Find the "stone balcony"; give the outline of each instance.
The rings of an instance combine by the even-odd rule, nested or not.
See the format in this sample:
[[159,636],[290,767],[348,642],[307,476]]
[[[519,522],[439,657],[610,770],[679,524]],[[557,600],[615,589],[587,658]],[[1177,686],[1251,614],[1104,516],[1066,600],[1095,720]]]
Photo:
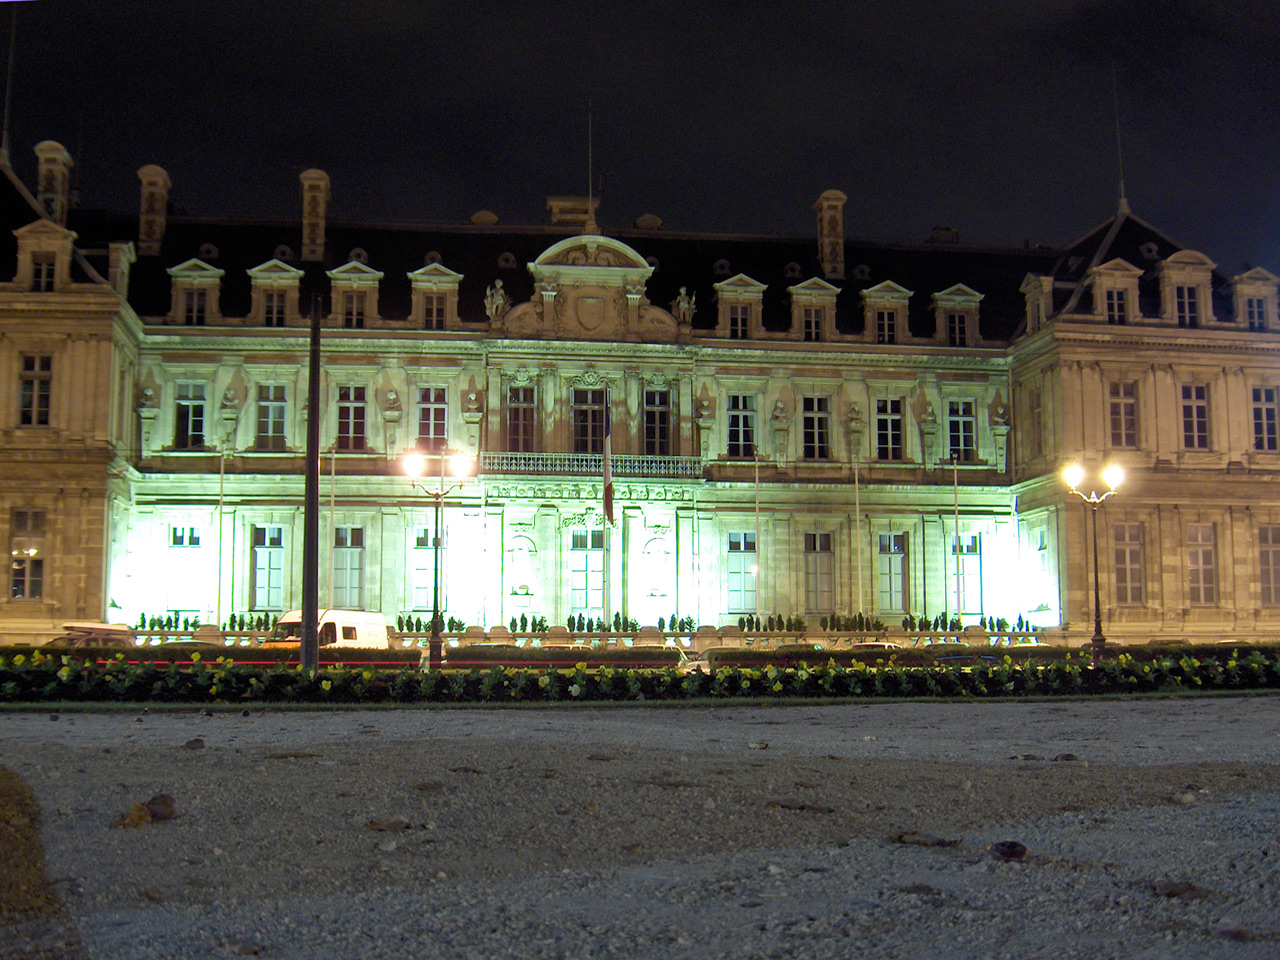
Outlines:
[[[482,473],[493,475],[578,475],[600,477],[603,472],[603,457],[599,454],[566,453],[494,452],[486,451],[482,455],[480,468]],[[703,474],[703,461],[697,457],[654,456],[644,455],[613,455],[611,459],[612,475],[617,478],[700,478]]]

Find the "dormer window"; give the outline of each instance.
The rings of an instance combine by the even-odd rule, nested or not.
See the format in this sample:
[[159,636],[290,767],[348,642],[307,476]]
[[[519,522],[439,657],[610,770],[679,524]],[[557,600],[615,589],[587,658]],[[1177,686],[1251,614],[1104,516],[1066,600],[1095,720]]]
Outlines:
[[378,317],[378,298],[379,284],[384,274],[360,262],[352,260],[340,267],[326,272],[332,283],[333,322],[340,322],[343,329],[364,329],[367,320]]
[[1248,329],[1257,332],[1262,332],[1268,329],[1267,320],[1266,303],[1265,299],[1258,297],[1250,297],[1245,299]]
[[739,274],[714,285],[718,304],[716,332],[714,336],[743,340],[757,338],[763,331],[761,324],[761,302],[765,285],[743,274]]
[[947,337],[948,345],[954,347],[968,347],[967,317],[961,313],[949,312],[947,316]]
[[736,304],[728,306],[729,328],[728,335],[730,339],[749,339],[750,335],[751,307],[747,304]]
[[56,256],[50,252],[32,254],[32,284],[31,288],[33,292],[52,292],[54,288],[56,260]]
[[365,324],[366,310],[366,291],[345,291],[342,295],[342,305],[343,327],[349,329],[363,329]]
[[802,311],[803,327],[802,335],[805,342],[817,342],[823,340],[822,331],[824,312],[821,307],[804,307]]
[[225,271],[213,267],[199,259],[192,259],[167,270],[171,278],[172,290],[172,303],[169,321],[186,326],[203,326],[215,321],[220,317],[218,300],[221,280]]
[[287,326],[289,317],[296,316],[298,309],[299,287],[302,272],[277,258],[247,270],[252,285],[251,322],[270,328],[282,328]]
[[[864,319],[864,331],[861,339],[877,344],[890,345],[905,343],[910,336],[906,318],[909,300],[912,292],[891,281],[884,281],[862,292]],[[943,293],[934,296],[935,310],[939,307]],[[942,320],[938,318],[938,332],[943,331]]]
[[183,291],[183,324],[189,326],[202,326],[206,324],[207,314],[207,291],[202,289],[191,289]]
[[1110,289],[1105,292],[1107,323],[1113,325],[1124,325],[1129,322],[1128,291],[1124,290]]
[[420,268],[407,274],[412,286],[412,300],[409,320],[411,324],[427,331],[443,331],[452,327],[457,315],[457,294],[462,275],[446,268],[440,262],[430,262]]
[[1213,272],[1216,265],[1202,254],[1191,250],[1182,250],[1172,254],[1160,263],[1158,268],[1162,308],[1162,320],[1165,324],[1185,329],[1193,329],[1212,324],[1215,320],[1210,297]]
[[1194,286],[1186,286],[1180,285],[1175,287],[1175,309],[1178,326],[1184,328],[1195,328],[1199,326],[1200,316],[1198,300],[1198,289]]
[[792,334],[805,342],[821,342],[833,339],[835,332],[833,319],[838,289],[821,278],[813,278],[788,288],[792,306]]
[[283,327],[285,323],[286,306],[285,301],[285,293],[282,289],[264,290],[263,297],[263,307],[264,325],[268,327]]
[[1277,305],[1277,289],[1280,279],[1262,268],[1252,268],[1243,274],[1233,277],[1228,288],[1232,294],[1235,319],[1236,324],[1254,332],[1265,332],[1275,329]]
[[895,344],[897,340],[897,311],[890,309],[881,309],[876,311],[875,342],[879,344]]

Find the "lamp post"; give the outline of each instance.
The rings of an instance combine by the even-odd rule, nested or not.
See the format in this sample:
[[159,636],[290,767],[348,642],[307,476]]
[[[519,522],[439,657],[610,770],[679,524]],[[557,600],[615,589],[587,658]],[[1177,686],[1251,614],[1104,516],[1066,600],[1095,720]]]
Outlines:
[[[440,563],[442,506],[445,496],[462,485],[463,479],[470,474],[475,461],[469,454],[445,451],[430,458],[440,460],[438,489],[432,490],[421,480],[427,458],[420,455],[409,455],[404,460],[404,468],[412,488],[420,490],[432,499],[434,508],[433,539],[433,598],[431,628],[428,651],[430,668],[437,669],[442,665],[442,645],[440,625]],[[452,474],[458,479],[445,487],[445,464],[447,460]]]
[[1124,470],[1118,466],[1112,465],[1102,471],[1101,478],[1108,489],[1100,495],[1092,488],[1087,496],[1079,488],[1086,475],[1085,469],[1076,463],[1064,468],[1062,476],[1072,493],[1091,506],[1093,516],[1092,537],[1095,625],[1091,641],[1093,658],[1098,661],[1103,655],[1106,639],[1102,631],[1100,597],[1097,528],[1097,513],[1099,504],[1109,497],[1117,493],[1117,489],[1124,478]]

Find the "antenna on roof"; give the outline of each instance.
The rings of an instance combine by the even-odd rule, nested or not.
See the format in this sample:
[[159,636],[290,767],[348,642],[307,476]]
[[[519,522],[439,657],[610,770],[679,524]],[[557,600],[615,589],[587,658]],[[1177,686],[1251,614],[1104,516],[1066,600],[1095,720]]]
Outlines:
[[588,200],[586,217],[584,228],[584,234],[597,234],[599,229],[594,217],[593,202],[593,127],[592,102],[589,97],[588,104]]
[[1116,65],[1113,59],[1112,66],[1113,106],[1115,127],[1119,184],[1119,212],[1124,213],[1129,213],[1129,206],[1127,201],[1123,168],[1123,160],[1120,119],[1118,99],[1118,86]]
[[11,95],[16,49],[16,32],[17,4],[12,7],[11,31],[4,102],[3,121],[0,131],[0,165],[9,166],[9,127]]

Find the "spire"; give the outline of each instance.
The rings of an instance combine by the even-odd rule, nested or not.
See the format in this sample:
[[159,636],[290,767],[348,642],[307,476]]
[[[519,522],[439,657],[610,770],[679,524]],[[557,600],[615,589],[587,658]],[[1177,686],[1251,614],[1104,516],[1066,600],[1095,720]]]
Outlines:
[[0,166],[10,166],[9,151],[9,128],[11,96],[16,50],[16,25],[17,7],[15,3],[12,12],[10,42],[4,98],[3,119],[0,129]]
[[595,206],[593,200],[593,128],[592,103],[589,98],[588,105],[588,192],[587,215],[583,230],[583,234],[599,234],[599,228],[594,215]]
[[1116,141],[1119,196],[1118,215],[1128,214],[1130,210],[1126,194],[1124,174],[1120,118],[1118,100],[1118,86],[1115,63],[1113,60],[1112,66],[1113,105]]

